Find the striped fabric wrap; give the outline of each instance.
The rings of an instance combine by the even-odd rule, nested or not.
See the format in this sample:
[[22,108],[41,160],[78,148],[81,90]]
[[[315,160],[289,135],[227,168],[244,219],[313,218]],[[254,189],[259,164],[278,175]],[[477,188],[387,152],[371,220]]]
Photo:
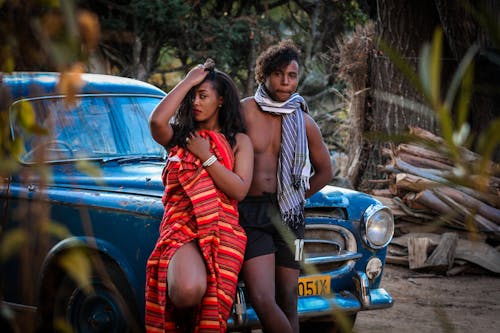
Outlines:
[[278,164],[277,175],[277,197],[282,218],[285,224],[293,230],[299,230],[304,228],[304,213],[305,193],[309,188],[309,179],[311,172],[311,168],[305,124],[304,116],[302,112],[308,112],[309,110],[306,102],[300,94],[294,93],[287,101],[279,103],[270,98],[262,85],[259,85],[254,97],[256,102],[264,112],[268,112],[282,116],[282,133],[281,150]]
[[[231,311],[239,273],[243,260],[246,241],[246,234],[238,222],[237,201],[229,198],[216,187],[207,171],[201,165],[201,161],[186,149],[175,147],[171,151],[162,175],[165,191],[162,200],[165,207],[164,214],[160,227],[160,235],[156,245],[147,263],[146,276],[146,295],[145,319],[147,332],[182,332],[176,325],[174,315],[174,307],[168,296],[167,275],[169,263],[175,251],[185,244],[197,240],[206,264],[208,276],[206,293],[196,313],[196,320],[193,332],[222,333],[226,331],[228,319]],[[223,134],[209,131],[200,131],[200,135],[210,139],[212,152],[226,168],[233,170],[234,156],[231,148]]]

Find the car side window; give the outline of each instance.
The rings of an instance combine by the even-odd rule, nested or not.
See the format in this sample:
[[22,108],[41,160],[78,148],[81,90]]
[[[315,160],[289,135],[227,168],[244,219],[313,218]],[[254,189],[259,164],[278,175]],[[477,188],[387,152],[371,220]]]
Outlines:
[[107,102],[102,98],[82,98],[77,106],[69,108],[65,107],[65,103],[62,99],[45,101],[46,107],[56,120],[54,128],[54,136],[56,139],[67,143],[76,154],[90,156],[115,154],[118,152],[115,141],[113,140],[111,112]]
[[120,97],[114,99],[115,103],[111,107],[113,110],[113,114],[120,115],[115,117],[119,133],[115,136],[127,141],[123,143],[124,153],[129,154],[136,154],[141,151],[147,154],[158,151],[162,149],[152,138],[149,129],[148,120],[150,114],[160,100],[147,97]]
[[163,147],[159,146],[152,138],[149,131],[148,122],[149,115],[161,99],[147,96],[124,96],[112,95],[92,96],[80,97],[75,105],[68,106],[65,100],[60,97],[37,99],[30,100],[38,126],[47,130],[49,134],[27,133],[14,125],[14,136],[23,135],[26,153],[21,157],[22,161],[28,163],[43,159],[45,161],[60,161],[84,158],[113,158],[134,155],[163,157]]

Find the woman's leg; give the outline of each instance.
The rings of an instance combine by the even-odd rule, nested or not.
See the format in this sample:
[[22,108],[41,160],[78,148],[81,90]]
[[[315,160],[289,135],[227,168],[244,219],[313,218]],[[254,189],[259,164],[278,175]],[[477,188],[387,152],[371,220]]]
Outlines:
[[169,264],[167,276],[168,292],[169,297],[176,308],[189,308],[199,305],[207,289],[207,273],[205,263],[199,248],[197,244],[193,241],[184,245],[177,250],[171,259]]
[[250,301],[259,318],[264,332],[269,333],[292,333],[292,328],[287,317],[276,302],[275,295],[275,261],[274,254],[269,254],[252,258],[246,261],[243,266],[242,274],[245,285],[249,295]]

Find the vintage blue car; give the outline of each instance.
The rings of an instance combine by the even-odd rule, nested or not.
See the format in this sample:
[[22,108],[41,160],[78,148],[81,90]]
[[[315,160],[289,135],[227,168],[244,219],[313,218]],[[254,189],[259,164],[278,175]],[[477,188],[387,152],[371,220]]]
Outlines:
[[[53,332],[69,326],[76,332],[143,332],[145,265],[158,236],[158,230],[163,211],[161,200],[163,189],[160,177],[167,152],[151,138],[148,126],[148,115],[166,94],[150,84],[126,78],[92,74],[82,74],[82,86],[75,101],[68,101],[57,89],[59,73],[0,73],[1,112],[8,115],[10,134],[8,140],[22,147],[15,167],[0,183],[1,227],[1,248],[9,248],[6,244],[23,244],[7,256],[1,256],[1,304],[15,310],[36,313],[39,320],[40,331]],[[369,195],[333,186],[327,186],[306,201],[307,226],[304,250],[305,259],[299,283],[299,312],[303,332],[351,331],[358,311],[386,308],[394,304],[391,295],[380,286],[387,247],[393,235],[393,219],[391,211]],[[247,331],[258,326],[258,319],[250,304],[245,301],[244,285],[240,283],[229,325],[231,331]],[[90,279],[78,279],[79,268],[86,269],[78,253],[84,253],[91,263]],[[36,125],[29,131],[21,125],[30,115],[34,115]]]

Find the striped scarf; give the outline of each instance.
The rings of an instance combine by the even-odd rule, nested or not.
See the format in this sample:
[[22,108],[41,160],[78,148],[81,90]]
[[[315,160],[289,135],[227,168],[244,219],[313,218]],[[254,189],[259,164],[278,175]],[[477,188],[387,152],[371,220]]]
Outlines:
[[281,103],[273,101],[268,95],[262,85],[259,85],[254,97],[257,103],[263,111],[281,115],[283,117],[282,122],[282,138],[281,150],[278,164],[277,177],[278,182],[277,187],[278,194],[277,197],[283,222],[293,230],[298,230],[304,226],[304,211],[305,193],[309,188],[309,179],[311,172],[307,139],[303,112],[309,112],[306,101],[298,93],[294,93],[287,101]]

